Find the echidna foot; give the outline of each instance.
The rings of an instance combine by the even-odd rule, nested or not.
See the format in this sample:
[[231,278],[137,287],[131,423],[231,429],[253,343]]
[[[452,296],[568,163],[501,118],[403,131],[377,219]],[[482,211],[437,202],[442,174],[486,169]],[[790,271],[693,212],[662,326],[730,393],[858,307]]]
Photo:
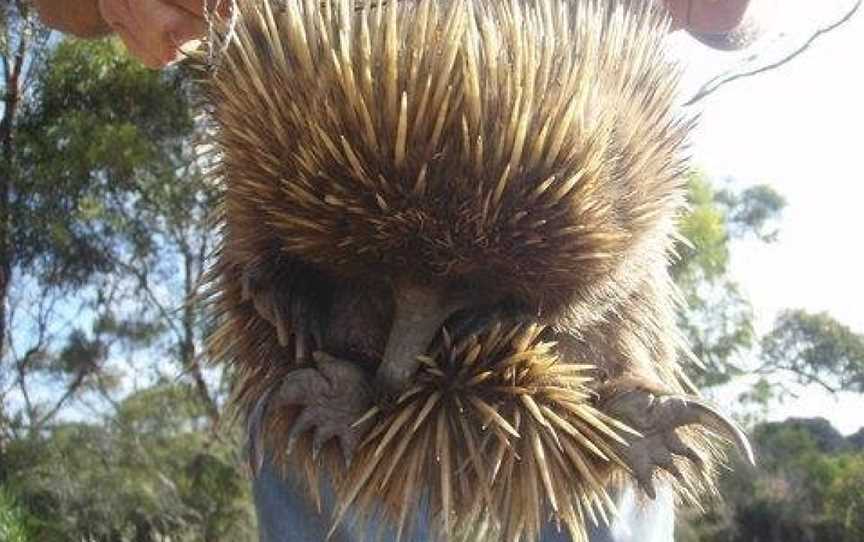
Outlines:
[[350,464],[353,453],[364,435],[366,426],[355,426],[356,422],[371,408],[373,396],[367,376],[358,365],[335,358],[323,352],[314,352],[315,366],[296,370],[289,373],[276,391],[273,400],[282,405],[295,405],[303,407],[291,428],[287,449],[288,454],[294,448],[298,439],[309,430],[313,430],[312,454],[315,459],[325,444],[332,438],[338,439],[346,464]]
[[294,357],[297,362],[308,361],[310,353],[323,345],[323,318],[319,293],[315,283],[315,277],[307,270],[299,269],[299,265],[293,266],[286,264],[287,267],[297,267],[280,280],[268,275],[268,270],[251,262],[244,268],[241,279],[243,300],[251,302],[260,316],[274,326],[279,344],[284,347],[294,346]]
[[628,445],[616,445],[616,451],[624,462],[630,467],[632,474],[643,491],[652,499],[656,497],[653,481],[654,470],[659,468],[680,479],[682,475],[674,460],[676,456],[685,458],[700,467],[704,460],[680,438],[675,429],[690,425],[700,425],[731,441],[750,463],[754,463],[753,453],[747,437],[737,424],[700,398],[680,395],[659,396],[642,389],[633,389],[622,393],[607,402],[607,412],[639,432],[643,436],[631,439]]

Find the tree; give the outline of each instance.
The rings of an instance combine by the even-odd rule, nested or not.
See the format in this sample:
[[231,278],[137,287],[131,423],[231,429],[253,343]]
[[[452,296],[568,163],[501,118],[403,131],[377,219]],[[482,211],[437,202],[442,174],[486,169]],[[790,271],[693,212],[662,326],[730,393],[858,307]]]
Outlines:
[[838,474],[831,482],[826,495],[826,513],[832,521],[842,526],[843,535],[842,542],[852,542],[864,540],[864,452],[856,455],[845,456],[835,460]]
[[696,540],[704,542],[783,542],[790,540],[809,542],[833,541],[850,542],[861,540],[862,524],[861,504],[864,497],[864,453],[856,450],[851,441],[842,437],[827,421],[818,419],[791,419],[784,422],[758,424],[751,434],[759,458],[759,467],[753,469],[736,461],[731,472],[721,479],[724,502],[714,504],[699,521],[689,521],[686,537],[677,537],[681,541]]
[[[178,362],[174,367],[191,378],[215,425],[219,408],[201,367],[199,351],[201,328],[196,308],[184,300],[197,293],[214,233],[205,220],[216,193],[205,182],[201,164],[193,159],[195,123],[184,73],[177,70],[159,74],[142,68],[112,41],[88,42],[65,40],[56,45],[45,58],[44,66],[35,72],[28,103],[21,107],[16,130],[16,189],[10,202],[12,217],[9,240],[15,256],[13,271],[19,287],[12,290],[11,315],[16,319],[6,363],[24,403],[25,424],[33,431],[52,419],[66,401],[85,389],[120,378],[117,356],[132,356],[147,348],[152,357]],[[67,384],[51,405],[33,403],[29,389],[47,379]],[[156,376],[167,368],[156,364]]]
[[776,396],[777,389],[784,389],[789,375],[802,385],[816,384],[833,394],[840,391],[864,392],[864,335],[855,332],[826,313],[812,314],[802,310],[787,310],[778,315],[770,332],[760,339],[754,335],[752,307],[730,274],[729,258],[732,242],[749,237],[767,243],[776,241],[779,232],[777,221],[786,205],[783,197],[767,185],[755,185],[737,192],[727,189],[716,191],[701,174],[693,173],[689,186],[689,212],[681,221],[681,234],[690,244],[677,247],[680,257],[673,265],[673,276],[684,294],[685,302],[679,320],[694,352],[704,365],[703,369],[692,372],[691,376],[704,387],[719,385],[745,374],[757,374],[763,377],[745,396],[752,402],[766,404]]
[[726,189],[717,192],[702,174],[695,172],[690,175],[688,190],[689,212],[681,219],[680,232],[686,243],[680,243],[677,249],[679,256],[672,266],[673,276],[683,294],[685,303],[679,315],[679,324],[685,333],[694,352],[704,367],[689,374],[703,388],[722,384],[743,373],[744,369],[736,357],[747,352],[754,344],[753,316],[752,307],[731,275],[729,267],[731,244],[736,239],[754,237],[764,242],[773,242],[777,237],[776,222],[785,205],[785,200],[771,187],[764,185],[752,186],[738,192]]
[[[137,64],[114,42],[54,41],[46,45],[39,64],[33,64],[25,99],[17,108],[9,173],[8,226],[5,232],[10,263],[6,354],[0,364],[0,448],[8,453],[0,462],[36,539],[153,540],[166,533],[178,540],[245,539],[249,521],[248,495],[236,460],[233,436],[216,433],[222,390],[217,375],[207,375],[201,364],[202,321],[198,305],[186,301],[197,294],[215,232],[206,220],[217,194],[205,180],[203,162],[193,160],[197,126],[190,100],[187,75],[178,69],[152,73]],[[190,385],[167,386],[179,380]]]
[[3,487],[0,491],[0,540],[7,542],[29,542],[31,538],[27,525],[28,519],[25,512],[21,508],[12,494]]
[[0,9],[0,60],[2,64],[2,92],[3,108],[0,120],[0,359],[4,356],[7,327],[6,301],[14,263],[14,253],[10,244],[10,227],[15,224],[10,208],[16,187],[14,169],[16,125],[21,106],[27,95],[27,87],[30,80],[30,71],[39,64],[47,39],[47,33],[40,27],[26,4],[20,0],[4,2]]
[[[786,310],[777,317],[772,329],[761,338],[754,335],[751,306],[729,273],[729,254],[735,240],[748,237],[770,243],[778,238],[777,220],[786,202],[771,188],[759,185],[739,191],[714,190],[704,177],[693,175],[689,190],[690,211],[682,221],[682,232],[691,245],[679,248],[681,256],[672,269],[689,305],[680,314],[681,324],[706,370],[696,371],[693,378],[703,386],[722,384],[752,372],[762,377],[741,399],[768,407],[791,378],[804,385],[816,384],[829,391],[864,392],[864,338],[825,313],[813,314],[800,310]],[[720,478],[723,502],[710,503],[706,512],[685,511],[675,539],[684,541],[763,542],[836,540],[844,542],[861,540],[861,522],[864,517],[862,453],[856,436],[845,440],[826,420],[792,420],[779,424],[757,424],[751,434],[760,466],[755,471],[734,457],[731,471]]]
[[800,384],[817,384],[833,394],[842,391],[864,393],[864,335],[856,333],[826,313],[811,314],[803,310],[787,310],[778,316],[771,331],[761,340],[761,354],[762,364],[758,371],[763,374],[772,375],[779,373],[793,376]]
[[8,454],[16,467],[9,482],[30,519],[29,529],[36,540],[49,542],[67,540],[123,540],[146,541],[166,539],[213,542],[225,540],[251,540],[253,535],[250,490],[238,466],[234,443],[214,442],[203,429],[208,423],[207,411],[187,386],[161,384],[134,394],[116,405],[116,411],[101,422],[58,423],[46,432],[15,441]]

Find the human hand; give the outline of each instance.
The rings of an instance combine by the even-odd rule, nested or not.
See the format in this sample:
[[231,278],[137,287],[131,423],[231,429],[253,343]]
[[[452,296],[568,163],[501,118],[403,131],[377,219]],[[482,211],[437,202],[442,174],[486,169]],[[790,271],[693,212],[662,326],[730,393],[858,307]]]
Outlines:
[[673,20],[673,25],[677,28],[684,28],[691,32],[704,33],[722,33],[731,31],[740,25],[751,4],[751,0],[664,0]]
[[738,50],[749,46],[763,34],[778,7],[778,0],[662,0],[670,14],[672,19],[672,30],[684,29],[698,40],[716,49],[727,50]]
[[204,12],[206,1],[206,9],[227,9],[230,0],[146,0],[98,0],[99,9],[104,20],[117,34],[131,53],[147,66],[156,69],[180,59],[183,51],[192,42],[205,36],[207,28]]

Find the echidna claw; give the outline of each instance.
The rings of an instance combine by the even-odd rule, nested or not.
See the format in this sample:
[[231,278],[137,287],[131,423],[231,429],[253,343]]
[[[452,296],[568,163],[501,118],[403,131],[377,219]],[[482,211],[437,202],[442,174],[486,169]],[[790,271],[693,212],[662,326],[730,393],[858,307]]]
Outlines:
[[734,443],[739,451],[751,464],[755,464],[753,452],[745,433],[737,424],[701,398],[679,395],[659,396],[643,389],[631,389],[615,397],[606,403],[608,413],[640,432],[644,436],[631,439],[627,446],[616,446],[616,451],[627,466],[643,491],[652,499],[656,497],[653,482],[654,471],[659,468],[666,471],[679,480],[683,476],[675,461],[675,457],[684,457],[701,469],[704,460],[676,434],[675,429],[690,425],[700,425]]
[[272,388],[266,392],[259,399],[250,413],[247,420],[247,452],[252,473],[254,474],[261,470],[265,458],[263,433],[264,421],[267,415],[267,407],[274,391]]
[[356,420],[371,407],[373,395],[367,376],[357,364],[337,359],[322,352],[314,352],[315,366],[295,370],[288,374],[275,393],[273,400],[283,406],[292,405],[302,407],[290,430],[286,452],[290,455],[301,437],[308,431],[312,431],[311,453],[313,460],[317,460],[325,445],[334,437],[338,440],[346,465],[350,465],[352,455],[365,433],[368,424],[355,425]]
[[311,352],[323,346],[323,320],[320,304],[315,298],[318,292],[313,285],[314,280],[309,273],[301,270],[289,275],[287,279],[277,280],[272,276],[272,272],[253,262],[245,266],[240,278],[242,301],[251,303],[258,315],[274,327],[276,337],[280,346],[287,348],[293,343],[294,362],[308,362]]

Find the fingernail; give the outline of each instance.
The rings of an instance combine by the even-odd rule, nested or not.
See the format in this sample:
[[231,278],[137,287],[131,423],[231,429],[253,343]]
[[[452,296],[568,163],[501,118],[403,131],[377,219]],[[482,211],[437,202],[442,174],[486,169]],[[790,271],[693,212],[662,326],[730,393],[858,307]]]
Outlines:
[[180,46],[180,51],[187,55],[192,53],[199,49],[202,42],[199,38],[194,40],[187,41],[187,42]]

